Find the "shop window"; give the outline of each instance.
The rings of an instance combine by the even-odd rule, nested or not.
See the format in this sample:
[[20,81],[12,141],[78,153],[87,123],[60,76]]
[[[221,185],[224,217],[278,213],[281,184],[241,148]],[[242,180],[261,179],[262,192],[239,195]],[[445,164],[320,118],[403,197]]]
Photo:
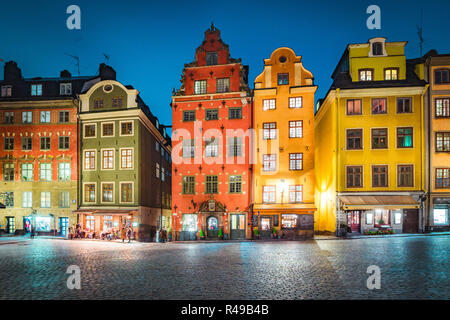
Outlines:
[[450,152],[450,132],[437,132],[436,135],[436,152]]
[[208,230],[213,231],[217,231],[218,229],[218,219],[216,217],[212,216],[207,219],[207,226]]
[[198,228],[198,216],[195,214],[183,214],[182,219],[182,231],[196,232]]
[[449,212],[448,208],[434,208],[433,213],[433,221],[434,225],[438,226],[441,225],[448,225],[449,223]]
[[94,231],[95,229],[95,217],[93,216],[86,216],[86,230],[89,231]]
[[400,128],[397,128],[397,147],[400,148],[412,148],[413,146],[413,128],[411,127],[404,127]]
[[375,211],[375,227],[378,227],[382,225],[389,225],[390,221],[389,220],[389,210],[377,209]]
[[435,100],[435,116],[438,118],[446,118],[450,117],[450,98],[439,98]]
[[402,211],[395,211],[394,214],[394,224],[398,225],[402,223]]
[[262,231],[266,231],[271,229],[271,219],[269,218],[261,218],[261,221],[260,226]]
[[351,100],[347,100],[347,115],[361,115],[362,113],[362,100],[358,99],[349,99]]
[[387,99],[385,98],[374,98],[376,99],[372,99],[372,114],[386,114],[387,112]]
[[388,129],[386,128],[381,128],[379,129],[373,129],[371,130],[372,134],[372,149],[387,149],[388,147]]
[[363,149],[362,144],[362,129],[349,129],[346,131],[347,137],[347,150],[359,150]]
[[397,169],[398,181],[398,187],[413,187],[413,165],[398,165]]
[[281,227],[284,229],[295,229],[297,226],[297,215],[295,214],[282,214],[281,217]]
[[6,228],[5,228],[7,233],[11,234],[15,233],[15,217],[6,217]]
[[366,224],[368,225],[372,225],[373,223],[373,217],[374,217],[372,212],[367,212],[365,216],[366,216]]
[[397,98],[397,113],[412,113],[412,99],[410,98]]

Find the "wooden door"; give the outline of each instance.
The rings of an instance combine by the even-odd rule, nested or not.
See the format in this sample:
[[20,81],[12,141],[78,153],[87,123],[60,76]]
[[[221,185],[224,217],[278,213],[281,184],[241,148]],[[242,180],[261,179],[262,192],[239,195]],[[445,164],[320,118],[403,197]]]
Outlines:
[[419,210],[417,209],[404,209],[403,212],[403,233],[417,233],[419,230]]

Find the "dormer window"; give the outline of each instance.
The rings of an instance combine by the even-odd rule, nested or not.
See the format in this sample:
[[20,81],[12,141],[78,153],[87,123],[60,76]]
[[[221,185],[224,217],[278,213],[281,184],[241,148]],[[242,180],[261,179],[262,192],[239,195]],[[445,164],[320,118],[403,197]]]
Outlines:
[[448,83],[450,82],[449,73],[450,73],[449,69],[439,69],[434,72],[435,78],[435,83],[438,84],[443,84]]
[[218,56],[217,52],[207,52],[206,55],[206,65],[217,65],[218,63]]
[[373,81],[373,69],[360,69],[359,72],[359,81]]
[[372,45],[372,55],[374,56],[378,56],[383,55],[383,43],[381,42],[374,42]]
[[60,86],[60,95],[71,95],[72,93],[72,84],[70,83],[61,83]]
[[12,93],[12,86],[8,85],[6,86],[2,86],[1,89],[1,97],[10,97]]
[[42,96],[42,84],[35,84],[31,85],[31,95],[34,96]]
[[398,80],[398,75],[399,71],[398,68],[388,68],[386,69],[385,70],[385,74],[384,79],[387,80]]

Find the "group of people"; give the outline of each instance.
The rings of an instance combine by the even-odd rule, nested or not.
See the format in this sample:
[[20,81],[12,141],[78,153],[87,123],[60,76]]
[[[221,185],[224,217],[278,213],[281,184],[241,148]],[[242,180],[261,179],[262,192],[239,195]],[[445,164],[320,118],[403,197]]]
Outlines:
[[[86,231],[82,229],[81,224],[76,224],[75,228],[71,227],[69,227],[69,237],[70,239],[74,239],[79,238],[79,239],[86,238],[88,237]],[[131,227],[132,226],[122,227],[120,234],[120,238],[123,242],[127,239],[130,243],[133,235],[133,231]],[[117,236],[116,238],[117,233],[113,230],[110,232],[106,232],[104,231],[100,233],[100,239],[105,239],[112,240],[118,238]],[[93,234],[89,234],[89,238],[95,238],[95,232],[91,233]]]
[[121,233],[121,239],[123,243],[126,239],[128,239],[128,243],[132,242],[131,241],[132,233],[132,229],[129,225],[129,227],[125,228],[126,227],[122,228]]

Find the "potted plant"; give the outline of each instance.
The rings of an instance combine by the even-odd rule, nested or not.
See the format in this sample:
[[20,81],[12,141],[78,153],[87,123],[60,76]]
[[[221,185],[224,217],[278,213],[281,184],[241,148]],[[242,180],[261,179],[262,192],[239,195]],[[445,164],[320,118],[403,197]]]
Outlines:
[[218,231],[218,238],[222,240],[223,240],[223,233],[221,227]]
[[203,230],[204,229],[200,229],[200,238],[201,240],[205,240],[205,236]]

